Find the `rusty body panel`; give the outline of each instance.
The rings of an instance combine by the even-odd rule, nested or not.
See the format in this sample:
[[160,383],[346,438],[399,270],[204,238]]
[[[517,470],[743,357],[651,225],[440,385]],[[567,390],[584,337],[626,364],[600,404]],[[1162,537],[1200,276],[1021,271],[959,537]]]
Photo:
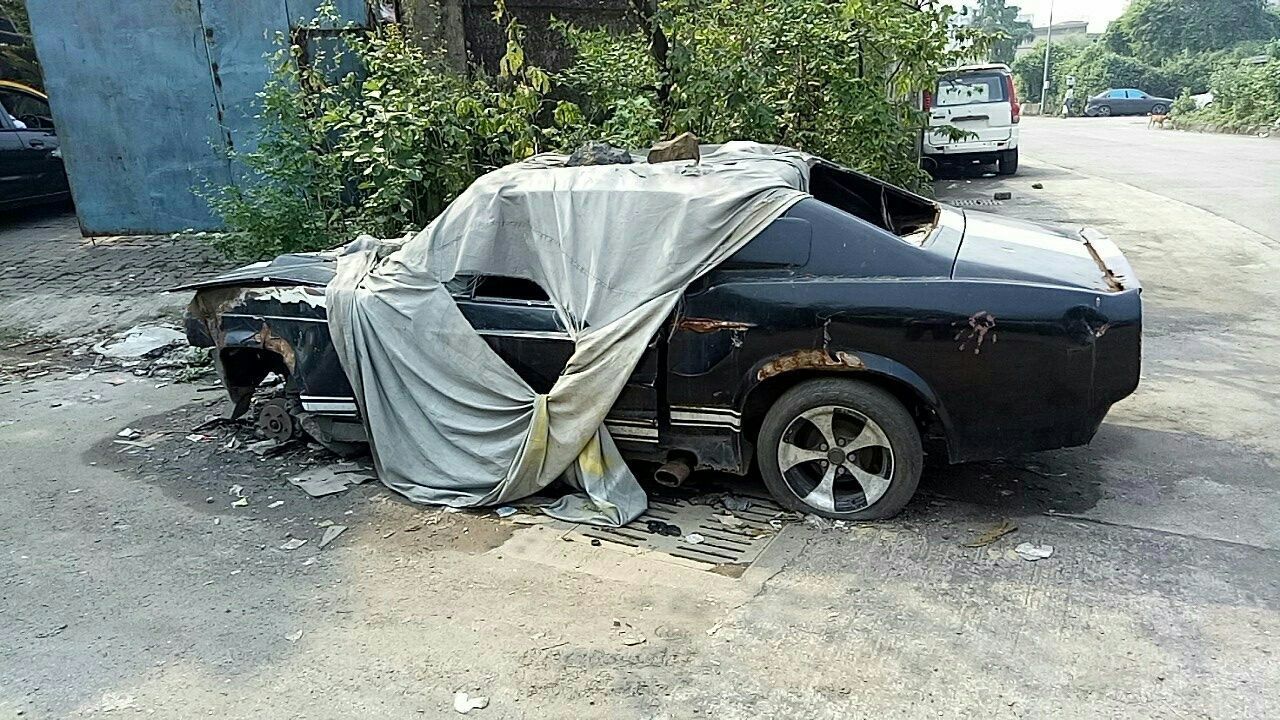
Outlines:
[[[1112,404],[1135,390],[1140,370],[1141,288],[1117,249],[1101,236],[1066,234],[928,204],[919,216],[937,220],[930,232],[894,234],[867,219],[880,211],[839,194],[824,201],[821,180],[813,198],[801,201],[748,245],[688,288],[676,318],[656,334],[605,422],[626,455],[648,461],[690,456],[695,466],[745,474],[752,461],[756,431],[774,399],[805,378],[835,374],[880,385],[902,401],[919,423],[927,447],[957,462],[1088,443]],[[194,345],[218,346],[233,397],[255,373],[234,368],[238,360],[261,363],[259,352],[276,357],[300,413],[338,423],[351,438],[359,412],[328,335],[321,288],[332,275],[333,257],[292,256],[196,285],[187,329]],[[482,293],[473,282],[454,291],[459,308],[482,337],[537,391],[544,392],[557,379],[574,346],[550,302]]]

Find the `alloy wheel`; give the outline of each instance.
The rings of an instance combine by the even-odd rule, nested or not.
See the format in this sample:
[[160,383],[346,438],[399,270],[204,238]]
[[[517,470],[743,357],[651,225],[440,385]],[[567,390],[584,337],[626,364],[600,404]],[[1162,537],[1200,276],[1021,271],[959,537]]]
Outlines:
[[852,512],[870,507],[889,490],[894,470],[894,454],[886,434],[876,422],[862,413],[847,407],[828,405],[811,408],[797,416],[788,424],[779,441],[777,456],[779,470],[790,491],[806,505],[827,512]]

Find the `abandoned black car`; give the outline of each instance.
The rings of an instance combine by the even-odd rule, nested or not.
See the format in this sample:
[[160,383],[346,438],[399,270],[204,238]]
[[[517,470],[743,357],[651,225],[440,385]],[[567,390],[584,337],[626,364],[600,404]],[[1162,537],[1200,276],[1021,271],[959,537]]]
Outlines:
[[[1060,231],[945,206],[865,175],[820,161],[811,168],[809,194],[687,290],[676,310],[653,338],[604,422],[611,436],[628,458],[663,463],[657,479],[678,484],[694,469],[715,469],[743,475],[755,466],[776,498],[787,507],[834,518],[871,519],[888,517],[904,507],[916,489],[926,452],[954,463],[1089,443],[1111,406],[1135,390],[1140,372],[1141,288],[1125,259],[1108,239],[1089,229]],[[335,274],[335,252],[283,256],[184,287],[197,290],[186,319],[191,344],[217,348],[215,361],[239,414],[247,410],[256,387],[270,371],[286,378],[284,398],[264,404],[260,423],[281,438],[301,432],[342,453],[366,441],[361,412],[329,335],[325,290]],[[464,317],[502,359],[539,394],[555,383],[575,347],[542,287],[525,279],[500,276],[456,277],[448,287]]]

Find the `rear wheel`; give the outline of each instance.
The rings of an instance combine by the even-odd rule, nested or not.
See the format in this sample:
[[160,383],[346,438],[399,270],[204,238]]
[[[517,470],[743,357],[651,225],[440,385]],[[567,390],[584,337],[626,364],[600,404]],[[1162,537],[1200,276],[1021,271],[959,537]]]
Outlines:
[[1110,106],[1102,105],[1097,108],[1097,115],[1105,117],[1110,116],[1112,113]]
[[1163,115],[1167,114],[1167,107],[1162,104],[1154,104],[1151,109],[1151,114],[1156,115]]
[[999,156],[998,163],[998,173],[1001,175],[1013,175],[1017,172],[1019,159],[1018,151],[1016,148],[1011,150],[1002,151]]
[[904,507],[917,489],[924,457],[918,429],[911,415],[892,395],[877,387],[855,380],[831,378],[803,382],[784,394],[767,413],[759,434],[759,465],[765,484],[778,502],[790,509],[835,519],[874,520],[892,517]]

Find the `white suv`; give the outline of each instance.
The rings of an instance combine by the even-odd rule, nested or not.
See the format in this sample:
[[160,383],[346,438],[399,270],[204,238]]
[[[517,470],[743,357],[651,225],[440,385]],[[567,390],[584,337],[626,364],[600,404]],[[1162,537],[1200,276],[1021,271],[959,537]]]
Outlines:
[[[1014,175],[1018,166],[1018,124],[1020,120],[1020,110],[1009,66],[1001,64],[989,64],[958,67],[942,73],[934,93],[925,93],[924,108],[930,114],[929,127],[923,138],[922,149],[926,169],[933,169],[942,164],[996,164],[1001,175]],[[958,139],[953,139],[949,126],[963,133]]]

